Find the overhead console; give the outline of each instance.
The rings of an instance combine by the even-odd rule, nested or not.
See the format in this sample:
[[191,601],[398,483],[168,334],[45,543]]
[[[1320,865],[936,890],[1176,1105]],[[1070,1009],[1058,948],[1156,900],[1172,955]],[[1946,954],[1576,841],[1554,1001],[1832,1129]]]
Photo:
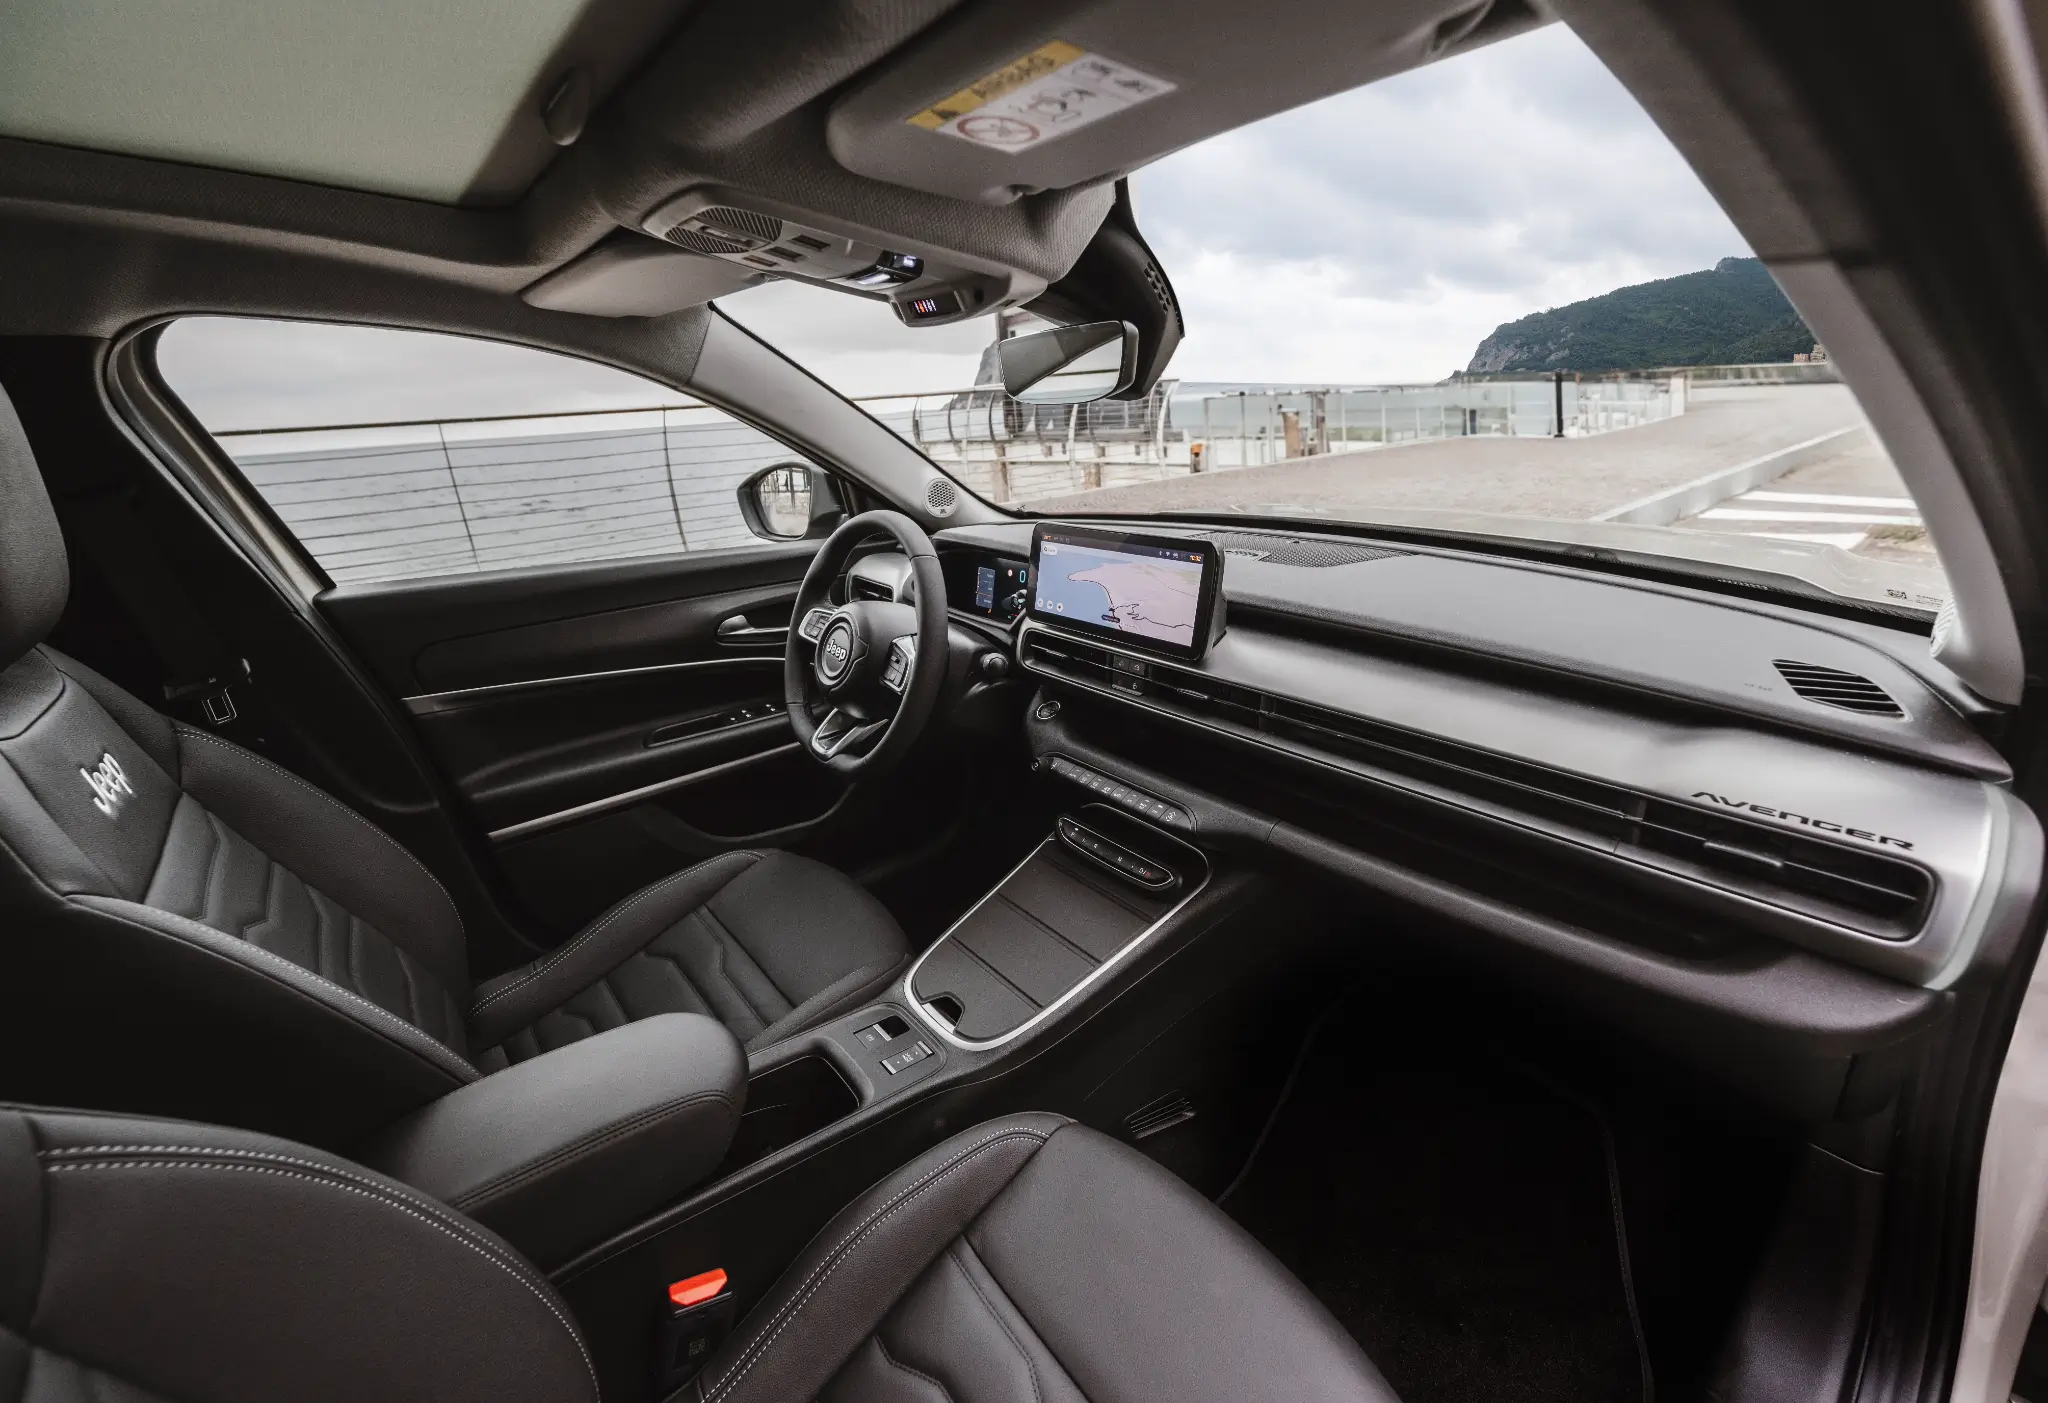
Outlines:
[[970,318],[1035,295],[1044,285],[1013,270],[968,267],[961,257],[907,244],[837,232],[761,198],[698,187],[661,204],[642,220],[643,231],[691,254],[718,261],[742,275],[771,276],[814,282],[847,293],[885,300],[906,325],[935,325]]

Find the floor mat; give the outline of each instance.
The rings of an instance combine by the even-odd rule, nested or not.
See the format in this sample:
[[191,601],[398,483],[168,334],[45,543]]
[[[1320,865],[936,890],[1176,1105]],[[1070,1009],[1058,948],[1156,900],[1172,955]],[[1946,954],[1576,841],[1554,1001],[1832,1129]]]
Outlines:
[[1641,1403],[1645,1390],[1620,1270],[1604,1140],[1595,1117],[1499,1059],[1408,1051],[1331,1025],[1317,1038],[1265,1143],[1223,1206],[1303,1280],[1363,1345],[1405,1403]]

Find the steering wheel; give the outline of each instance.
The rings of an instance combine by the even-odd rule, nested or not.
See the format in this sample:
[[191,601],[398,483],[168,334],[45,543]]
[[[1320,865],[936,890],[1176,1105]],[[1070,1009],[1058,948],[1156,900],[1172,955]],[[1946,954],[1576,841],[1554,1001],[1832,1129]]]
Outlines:
[[[828,538],[809,567],[797,595],[785,658],[785,701],[793,728],[810,756],[843,777],[873,777],[905,756],[930,718],[947,671],[948,625],[944,580],[930,539],[912,519],[898,512],[877,509],[847,519]],[[916,604],[855,599],[835,607],[829,593],[858,545],[878,534],[892,535],[911,564]]]

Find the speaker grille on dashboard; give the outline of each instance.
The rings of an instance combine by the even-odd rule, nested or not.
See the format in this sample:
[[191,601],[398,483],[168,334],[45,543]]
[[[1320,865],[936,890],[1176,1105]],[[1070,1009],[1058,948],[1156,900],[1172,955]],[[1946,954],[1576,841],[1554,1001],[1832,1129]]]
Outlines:
[[934,478],[927,483],[925,494],[925,503],[928,510],[934,516],[943,518],[952,514],[958,506],[958,493],[953,483],[945,478]]

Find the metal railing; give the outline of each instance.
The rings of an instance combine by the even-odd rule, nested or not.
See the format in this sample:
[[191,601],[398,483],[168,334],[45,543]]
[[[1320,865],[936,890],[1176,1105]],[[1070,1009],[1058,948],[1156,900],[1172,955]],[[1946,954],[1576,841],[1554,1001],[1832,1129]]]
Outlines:
[[[709,405],[682,404],[533,415],[301,426],[216,432],[245,475],[333,578],[345,582],[581,562],[748,544],[754,540],[738,510],[737,488],[755,470],[796,456],[781,443]],[[869,412],[987,500],[1014,503],[1183,475],[1453,437],[1603,433],[1684,411],[1683,381],[1612,378],[1557,385],[1548,378],[1524,381],[1485,380],[1434,386],[1228,389],[1164,381],[1143,399],[1070,406],[1022,406],[994,387],[859,399]]]

